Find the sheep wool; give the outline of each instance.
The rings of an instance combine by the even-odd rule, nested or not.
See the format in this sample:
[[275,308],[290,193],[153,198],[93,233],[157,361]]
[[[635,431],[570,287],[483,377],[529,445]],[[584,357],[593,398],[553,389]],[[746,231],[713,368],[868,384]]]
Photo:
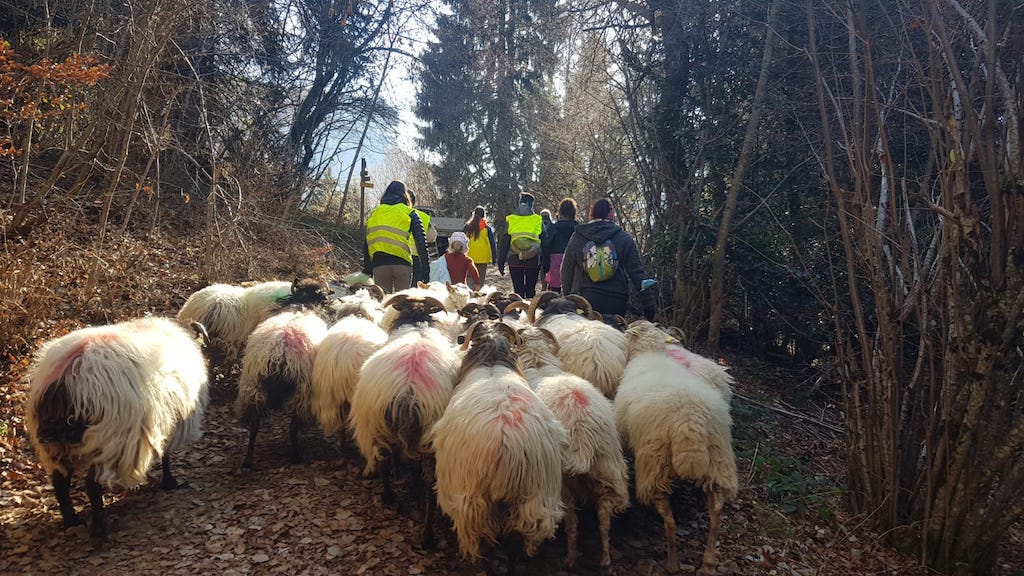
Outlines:
[[312,407],[314,415],[325,433],[329,435],[336,433],[344,427],[346,415],[365,360],[386,343],[388,335],[372,321],[358,316],[347,316],[333,325],[318,346],[312,373]]
[[[504,534],[515,531],[523,536],[527,554],[532,556],[543,541],[552,537],[564,514],[561,499],[562,454],[568,442],[565,431],[548,408],[527,386],[522,376],[503,366],[484,366],[469,371],[458,387],[444,415],[432,429],[430,436],[436,459],[438,505],[454,522],[462,557],[472,559],[480,558],[480,538],[495,542]],[[495,514],[494,505],[505,502],[510,508],[506,518]]]
[[177,314],[177,318],[182,322],[195,321],[202,323],[210,336],[212,345],[223,352],[229,358],[238,358],[246,333],[242,333],[243,301],[245,289],[241,287],[227,284],[213,284],[197,291],[190,296]]
[[681,368],[678,358],[667,349],[666,336],[650,323],[637,321],[627,332],[630,337],[630,359],[614,402],[616,421],[621,436],[634,453],[637,499],[644,504],[653,504],[663,518],[668,546],[668,566],[670,571],[677,569],[675,522],[668,498],[675,480],[690,480],[701,486],[706,496],[710,525],[700,573],[714,575],[717,565],[715,547],[721,513],[725,501],[734,499],[738,489],[736,466],[731,440],[732,421],[726,394],[697,371]]
[[[254,411],[260,414],[273,410],[282,410],[287,413],[305,418],[312,415],[312,388],[310,383],[313,370],[316,348],[327,334],[326,323],[314,313],[302,311],[291,311],[272,316],[258,325],[249,337],[244,351],[235,406],[235,416],[244,420]],[[295,386],[291,391],[273,389],[265,385],[273,377]]]
[[555,353],[557,345],[552,334],[536,327],[518,330],[522,342],[516,349],[527,380],[539,398],[548,406],[567,432],[569,441],[563,464],[563,496],[567,510],[565,518],[567,543],[566,565],[571,567],[575,564],[578,527],[575,504],[592,500],[597,507],[602,546],[601,566],[607,568],[611,566],[610,545],[610,531],[611,517],[629,506],[627,466],[617,431],[612,403],[585,379],[561,370],[562,363]]
[[[206,364],[197,344],[186,330],[170,319],[149,317],[118,324],[77,330],[44,345],[38,352],[28,375],[30,386],[26,409],[26,425],[41,464],[48,473],[57,471],[66,476],[74,470],[94,469],[96,481],[132,489],[143,482],[155,459],[160,459],[166,451],[177,451],[190,445],[202,437],[201,423],[208,400]],[[71,422],[79,424],[80,440],[74,442],[52,441]],[[63,395],[66,399],[66,413],[58,414],[54,410]]]
[[352,399],[349,424],[359,450],[367,462],[364,474],[369,475],[375,471],[377,464],[393,446],[398,446],[406,458],[418,460],[420,435],[442,416],[451,396],[460,359],[448,338],[436,329],[421,323],[397,328],[385,345],[366,360],[363,366]]
[[626,353],[627,343],[626,337],[620,332],[601,322],[592,320],[576,315],[557,314],[543,317],[542,325],[557,337],[559,344],[558,354],[562,361],[566,371],[581,377],[592,383],[603,394],[609,398],[614,398],[623,374],[627,359]]

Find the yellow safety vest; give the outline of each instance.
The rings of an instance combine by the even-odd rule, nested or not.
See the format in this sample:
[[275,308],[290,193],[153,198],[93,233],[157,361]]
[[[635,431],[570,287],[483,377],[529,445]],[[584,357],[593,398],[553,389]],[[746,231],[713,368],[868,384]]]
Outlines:
[[479,236],[475,238],[467,232],[469,243],[467,254],[475,264],[490,264],[495,260],[491,250],[491,245],[489,236],[490,230],[485,227],[479,231]]
[[411,235],[409,231],[411,223],[411,210],[409,206],[402,204],[383,204],[374,210],[367,221],[366,228],[366,236],[368,249],[371,259],[376,253],[380,252],[396,256],[412,263],[412,255],[409,248]]
[[512,214],[506,217],[511,244],[516,245],[517,238],[525,238],[540,243],[540,237],[543,227],[543,222],[541,216],[537,214],[524,215]]
[[[422,223],[424,235],[426,235],[430,222],[430,216],[424,212],[418,209],[414,209],[419,216]],[[418,256],[418,252],[415,241],[415,240],[410,233],[409,245],[412,256]]]

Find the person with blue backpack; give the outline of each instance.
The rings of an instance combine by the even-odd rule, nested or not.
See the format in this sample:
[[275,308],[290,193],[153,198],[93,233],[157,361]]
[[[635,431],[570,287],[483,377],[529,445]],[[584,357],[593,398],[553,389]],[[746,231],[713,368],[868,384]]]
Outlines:
[[626,315],[631,291],[638,292],[645,318],[652,321],[656,312],[652,290],[642,290],[645,273],[638,249],[633,238],[616,223],[614,210],[610,198],[602,198],[591,204],[588,221],[575,227],[573,234],[566,246],[561,265],[561,280],[564,294],[579,294],[589,301],[594,310],[606,316]]

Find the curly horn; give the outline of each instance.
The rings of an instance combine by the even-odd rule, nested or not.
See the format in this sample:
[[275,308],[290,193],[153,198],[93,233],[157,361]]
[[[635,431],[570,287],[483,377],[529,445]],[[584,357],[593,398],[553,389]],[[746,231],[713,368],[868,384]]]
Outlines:
[[494,323],[494,328],[505,335],[510,344],[514,346],[522,344],[522,339],[515,329],[507,324],[500,322]]
[[429,296],[425,296],[420,300],[427,306],[430,313],[433,313],[445,310],[444,304],[437,299]]
[[505,315],[515,312],[520,312],[528,309],[529,305],[527,302],[520,300],[519,301],[515,301],[508,304],[500,314]]
[[500,318],[501,314],[497,307],[493,304],[486,304],[480,307],[479,312],[486,312],[489,318],[493,320]]
[[208,332],[205,327],[202,323],[195,321],[190,322],[190,326],[197,338],[201,339],[203,347],[209,347],[211,342]]
[[592,306],[585,298],[578,294],[571,294],[564,297],[566,298],[576,303],[577,303],[578,307],[584,311],[584,315],[591,318],[591,312],[593,312]]
[[544,291],[534,297],[531,301],[527,310],[527,316],[528,320],[531,324],[535,322],[536,318],[536,311],[538,308],[542,310],[545,308],[547,303],[560,295],[556,292],[552,291]]
[[537,328],[549,341],[552,347],[552,350],[556,355],[559,351],[559,345],[557,339],[553,333],[549,330],[545,328]]
[[460,345],[460,349],[464,351],[468,350],[469,346],[472,341],[472,337],[474,332],[479,325],[484,322],[479,320],[472,323],[467,329],[460,337],[462,340]]
[[379,302],[383,301],[386,295],[385,291],[379,286],[375,284],[365,285],[366,288],[374,299]]
[[389,306],[393,307],[397,309],[409,299],[409,295],[404,293],[400,293],[394,295],[385,302],[383,302],[383,306]]

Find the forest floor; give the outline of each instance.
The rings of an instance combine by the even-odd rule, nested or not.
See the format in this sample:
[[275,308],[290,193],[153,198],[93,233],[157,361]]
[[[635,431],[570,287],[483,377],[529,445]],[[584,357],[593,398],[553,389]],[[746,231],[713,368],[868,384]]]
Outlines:
[[[340,574],[484,574],[487,570],[459,559],[455,538],[443,517],[437,521],[441,540],[435,550],[424,550],[417,544],[421,513],[404,483],[399,484],[397,506],[381,505],[379,481],[360,477],[362,461],[347,437],[328,437],[309,429],[301,437],[305,457],[298,465],[287,461],[287,422],[272,417],[257,438],[254,472],[241,477],[231,473],[241,462],[248,432],[230,415],[237,370],[216,371],[202,442],[172,460],[175,475],[188,486],[166,493],[151,485],[106,496],[112,534],[103,549],[91,548],[85,527],[63,530],[51,486],[33,457],[22,426],[27,352],[46,339],[92,322],[117,321],[147,313],[173,315],[191,291],[203,285],[197,271],[198,249],[182,241],[158,235],[148,240],[116,239],[106,264],[117,281],[116,309],[75,297],[80,282],[74,257],[50,258],[42,275],[67,284],[44,316],[17,338],[25,347],[5,350],[0,379],[0,574]],[[796,402],[785,395],[792,383],[814,375],[728,354],[724,357],[737,379],[734,435],[741,485],[738,499],[725,508],[719,540],[720,574],[816,575],[861,574],[924,575],[928,571],[883,545],[864,518],[842,512],[843,444],[839,408],[824,395]],[[660,519],[653,510],[635,503],[612,524],[613,568],[618,575],[664,575],[665,538]],[[680,484],[673,500],[683,575],[698,567],[708,524],[702,496],[695,487]],[[599,543],[593,511],[581,512],[580,556],[575,574],[598,574]],[[560,568],[565,539],[561,533],[524,564],[526,574],[569,574]],[[292,277],[285,272],[305,261],[282,252],[276,264],[274,253],[247,261],[245,274],[253,278]],[[996,573],[1011,576],[1024,574],[1024,537],[1019,529],[1007,543]],[[304,252],[325,258],[317,272],[338,275],[352,270],[344,256],[328,262],[321,249]],[[78,510],[88,512],[80,477],[71,491]],[[503,285],[508,280],[494,274],[489,280]]]

